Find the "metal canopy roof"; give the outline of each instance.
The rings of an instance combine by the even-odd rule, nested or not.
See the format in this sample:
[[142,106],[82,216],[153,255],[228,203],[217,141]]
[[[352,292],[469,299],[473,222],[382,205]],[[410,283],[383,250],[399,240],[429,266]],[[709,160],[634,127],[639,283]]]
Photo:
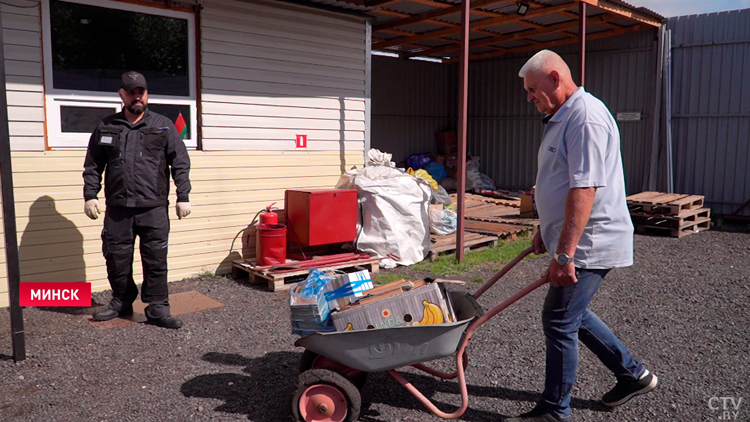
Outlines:
[[[470,60],[480,60],[527,51],[576,43],[578,39],[579,17],[579,2],[594,7],[587,7],[587,41],[629,33],[661,25],[664,18],[649,9],[636,7],[619,0],[543,0],[525,1],[493,0],[475,0],[471,2],[470,31]],[[311,0],[317,3],[364,12],[373,17],[372,50],[393,53],[402,58],[425,57],[451,62],[458,60],[460,45],[460,36],[461,7],[460,0]],[[529,5],[528,11],[523,15],[518,13],[521,2]]]

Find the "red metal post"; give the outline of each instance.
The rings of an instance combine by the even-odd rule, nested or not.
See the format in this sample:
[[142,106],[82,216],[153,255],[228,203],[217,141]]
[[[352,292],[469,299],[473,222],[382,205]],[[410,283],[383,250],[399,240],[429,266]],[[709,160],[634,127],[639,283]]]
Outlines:
[[585,64],[586,42],[586,20],[587,6],[585,2],[580,2],[579,5],[579,59],[580,81],[579,85],[584,87],[585,83]]
[[462,17],[461,38],[459,84],[458,137],[457,187],[457,220],[456,243],[456,257],[459,262],[463,261],[464,251],[464,214],[465,208],[464,204],[465,182],[466,172],[465,168],[466,164],[467,105],[468,97],[468,74],[470,33],[469,29],[470,19],[470,0],[462,0]]

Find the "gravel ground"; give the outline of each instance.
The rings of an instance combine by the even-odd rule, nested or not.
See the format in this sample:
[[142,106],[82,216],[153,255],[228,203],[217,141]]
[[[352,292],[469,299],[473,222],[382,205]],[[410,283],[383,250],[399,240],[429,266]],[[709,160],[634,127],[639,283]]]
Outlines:
[[[172,292],[196,290],[223,303],[224,307],[182,316],[186,326],[176,332],[142,324],[107,330],[95,329],[75,310],[26,309],[25,313],[28,359],[16,365],[10,358],[9,315],[5,309],[0,314],[0,421],[134,421],[237,420],[268,422],[289,420],[288,398],[296,379],[300,350],[292,345],[297,337],[290,334],[285,293],[273,293],[224,278],[187,279],[170,285]],[[611,272],[591,306],[612,328],[639,359],[661,378],[657,390],[610,412],[597,401],[615,382],[590,351],[583,349],[572,402],[576,421],[694,421],[721,420],[722,411],[709,409],[710,397],[743,397],[736,420],[750,421],[750,329],[750,233],[709,231],[679,239],[636,236],[636,266]],[[462,421],[497,421],[532,407],[544,382],[544,345],[539,316],[544,292],[540,289],[499,315],[477,331],[469,346],[470,365],[467,374],[470,402]],[[387,374],[371,374],[363,393],[363,421],[438,421]],[[492,306],[541,274],[548,259],[533,259],[520,264],[479,300],[486,307]],[[456,381],[438,381],[410,370],[407,377],[442,409],[453,410],[460,401]],[[464,275],[464,279],[489,278],[495,269],[489,266]],[[389,271],[417,278],[425,275],[404,268]],[[94,295],[97,303],[107,303],[107,293]],[[479,284],[468,283],[466,289],[475,290]]]

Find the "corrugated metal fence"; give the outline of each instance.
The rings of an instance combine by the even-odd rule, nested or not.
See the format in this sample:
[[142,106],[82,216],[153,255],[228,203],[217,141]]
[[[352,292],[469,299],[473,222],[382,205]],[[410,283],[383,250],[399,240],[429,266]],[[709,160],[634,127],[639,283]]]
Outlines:
[[[672,104],[673,184],[675,192],[703,195],[716,214],[730,214],[750,198],[750,9],[673,18],[667,23],[672,35]],[[517,73],[527,56],[471,63],[470,67],[468,151],[481,157],[482,171],[491,176],[499,188],[524,188],[533,185],[536,172],[536,154],[543,130],[537,111],[528,103]],[[415,152],[435,152],[434,131],[456,127],[456,78],[454,66],[376,58],[373,63],[373,146],[392,152],[397,161]],[[637,33],[590,42],[587,51],[587,90],[605,102],[612,112],[640,112],[641,120],[632,122],[619,122],[624,166],[628,193],[647,190],[653,142],[653,115],[656,86],[656,30],[645,30]],[[661,131],[656,190],[667,190],[666,143]],[[577,46],[556,49],[577,73]],[[750,206],[741,214],[750,215]]]
[[[535,182],[537,164],[536,155],[542,134],[541,114],[528,102],[518,71],[531,54],[517,57],[470,63],[469,83],[468,152],[481,157],[481,170],[493,178],[498,188],[518,189],[531,187]],[[403,160],[411,153],[436,152],[435,131],[456,127],[456,66],[375,57],[373,61],[373,89],[372,146],[393,153],[395,160]],[[655,66],[654,46],[655,30],[645,30],[640,32],[589,43],[587,57],[587,90],[603,100],[614,114],[621,112],[641,112],[641,121],[620,123],[624,164],[629,192],[640,192],[647,173],[650,154]],[[557,49],[577,75],[577,47],[569,46]]]
[[455,127],[456,107],[451,106],[455,103],[457,83],[452,75],[454,67],[436,63],[397,59],[375,56],[372,63],[372,125],[371,146],[392,154],[395,161],[401,161],[413,153],[436,152],[435,139],[435,132]]
[[[533,105],[527,102],[522,80],[518,77],[518,72],[530,55],[521,57],[474,63],[470,65],[468,151],[481,157],[482,171],[491,176],[498,187],[515,189],[531,187],[535,182],[537,167],[536,157],[543,131],[542,116]],[[653,94],[655,81],[654,30],[645,31],[591,42],[587,45],[586,90],[602,100],[614,115],[620,112],[637,112],[642,115],[639,121],[619,122],[624,167],[628,192],[640,192],[648,170],[652,126]],[[554,49],[570,66],[574,79],[578,80],[578,54],[576,45]]]
[[[669,20],[668,27],[672,32],[673,56],[673,102],[672,121],[674,152],[674,191],[705,195],[709,206],[718,214],[730,214],[750,197],[750,70],[750,9],[737,11],[678,17]],[[746,209],[743,215],[750,215],[750,210]]]

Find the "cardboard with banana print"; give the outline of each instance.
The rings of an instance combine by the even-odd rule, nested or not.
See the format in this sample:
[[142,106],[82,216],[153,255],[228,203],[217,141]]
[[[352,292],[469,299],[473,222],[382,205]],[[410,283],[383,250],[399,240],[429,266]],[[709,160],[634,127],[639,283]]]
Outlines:
[[354,304],[343,307],[338,311],[330,314],[337,331],[347,331],[406,326],[439,324],[449,322],[454,322],[455,318],[449,296],[446,292],[444,284],[427,280],[421,280],[414,282],[401,280],[383,286],[379,286],[369,291],[367,296]]

